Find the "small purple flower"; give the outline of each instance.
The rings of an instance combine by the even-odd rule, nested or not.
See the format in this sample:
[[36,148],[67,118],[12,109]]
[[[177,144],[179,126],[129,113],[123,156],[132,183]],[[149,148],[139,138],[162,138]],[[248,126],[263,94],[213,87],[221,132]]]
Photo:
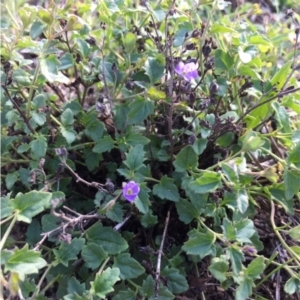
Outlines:
[[245,255],[255,256],[257,253],[257,249],[256,251],[255,247],[249,245],[245,245],[242,249],[243,253],[247,254]]
[[184,64],[181,60],[175,68],[175,72],[183,77],[186,81],[190,81],[197,78],[198,76],[198,69],[197,71],[198,65],[193,62],[192,62],[185,64]]
[[124,184],[123,185],[123,194],[124,198],[130,202],[133,202],[136,198],[138,195],[140,191],[140,188],[138,184],[133,181],[129,181],[128,183]]

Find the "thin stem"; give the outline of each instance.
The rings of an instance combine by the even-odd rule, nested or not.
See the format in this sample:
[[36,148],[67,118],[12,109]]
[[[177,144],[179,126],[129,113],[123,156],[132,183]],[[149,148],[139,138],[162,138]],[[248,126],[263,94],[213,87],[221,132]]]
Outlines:
[[107,257],[106,259],[97,273],[97,274],[101,275],[104,269],[104,268],[110,259],[110,257]]
[[21,30],[21,29],[17,21],[10,10],[7,4],[6,3],[5,7],[7,11],[14,23],[18,31]]
[[300,267],[300,257],[287,245],[285,241],[280,234],[274,220],[275,214],[275,206],[274,201],[271,200],[270,202],[271,204],[271,208],[270,219],[272,227],[276,235],[280,241],[283,246],[286,250],[293,258],[296,264]]
[[8,221],[14,218],[14,215],[10,215],[12,216],[6,218],[6,219],[0,221],[0,225],[2,225],[6,223]]
[[59,281],[57,280],[63,276],[60,274],[58,275],[51,280],[43,289],[39,294],[39,295],[43,295],[54,283],[54,282]]
[[[256,284],[256,289],[266,281],[274,274],[279,270],[283,268],[284,269],[292,276],[295,276],[295,273],[286,265],[290,262],[294,260],[292,259],[289,260],[282,264],[280,264],[276,262],[272,261],[271,264],[277,265],[277,268],[276,268],[262,279],[259,283]],[[268,259],[262,256],[260,256],[264,258],[263,259],[268,261]]]
[[8,227],[6,231],[2,237],[1,241],[0,242],[0,251],[1,251],[9,235],[17,220],[17,215],[15,214],[13,219],[12,221]]
[[154,299],[157,299],[158,297],[159,289],[160,277],[161,263],[161,259],[163,252],[164,245],[168,227],[170,218],[170,210],[169,208],[167,215],[165,223],[164,231],[163,233],[161,242],[160,247],[158,251],[158,256],[156,270],[155,289],[155,295]]
[[221,241],[225,243],[225,240],[221,237],[223,237],[223,234],[219,234],[210,229],[201,219],[202,218],[198,218],[199,223],[206,229],[211,233],[212,233],[214,237],[214,241],[217,238]]
[[51,114],[50,113],[50,117],[57,125],[62,126],[64,126]]
[[37,65],[35,70],[34,75],[31,86],[30,85],[29,95],[27,100],[26,109],[26,117],[28,118],[30,117],[31,107],[31,102],[33,98],[33,96],[36,90],[35,85],[40,69],[40,62],[41,61],[37,60]]
[[39,294],[41,286],[46,276],[50,270],[52,268],[53,264],[49,264],[47,268],[41,277],[37,285],[37,287],[32,297],[33,299]]

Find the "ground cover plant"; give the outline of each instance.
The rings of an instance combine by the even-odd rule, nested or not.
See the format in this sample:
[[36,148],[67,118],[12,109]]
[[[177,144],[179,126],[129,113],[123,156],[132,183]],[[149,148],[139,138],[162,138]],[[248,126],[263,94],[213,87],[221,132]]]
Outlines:
[[96,1],[52,1],[32,5],[14,1],[3,1],[2,6],[1,31],[1,164],[2,168],[1,227],[1,298],[6,299],[221,299],[300,299],[300,193],[300,105],[299,15],[293,9],[293,1],[266,6],[245,2],[234,7],[227,1],[113,1]]

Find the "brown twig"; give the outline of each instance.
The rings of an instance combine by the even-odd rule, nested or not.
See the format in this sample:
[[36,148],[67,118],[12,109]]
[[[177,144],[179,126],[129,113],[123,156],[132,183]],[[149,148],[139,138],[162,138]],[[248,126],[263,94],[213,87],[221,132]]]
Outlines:
[[159,288],[160,278],[161,262],[161,258],[163,254],[163,252],[164,244],[167,232],[170,216],[170,210],[169,208],[167,215],[163,234],[159,250],[158,249],[158,254],[156,270],[155,289],[155,295],[154,299],[158,299]]
[[72,228],[76,225],[84,220],[89,219],[98,219],[101,217],[96,213],[97,214],[87,215],[83,215],[76,212],[65,206],[63,208],[68,210],[73,213],[77,215],[77,217],[73,218],[68,217],[62,212],[59,213],[55,212],[54,208],[52,208],[51,212],[54,216],[64,220],[65,221],[67,221],[56,228],[50,231],[41,234],[43,237],[36,245],[34,248],[35,251],[37,251],[46,239],[50,237],[53,233],[57,231],[61,231],[64,233],[68,227]]
[[61,164],[68,169],[71,173],[76,179],[76,182],[81,182],[90,187],[93,187],[99,189],[97,190],[102,190],[107,191],[104,188],[104,184],[103,184],[96,182],[89,182],[83,179],[76,173],[72,170],[72,169],[66,162],[62,162]]

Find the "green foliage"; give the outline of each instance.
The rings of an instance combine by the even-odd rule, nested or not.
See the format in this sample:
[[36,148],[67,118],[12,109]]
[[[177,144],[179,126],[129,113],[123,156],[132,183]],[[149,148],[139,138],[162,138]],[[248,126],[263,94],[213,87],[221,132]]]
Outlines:
[[[218,291],[216,297],[242,299],[265,299],[265,292],[274,289],[272,279],[279,274],[282,281],[276,291],[282,297],[300,292],[300,247],[294,243],[299,242],[300,157],[299,60],[299,16],[289,6],[296,5],[296,1],[269,1],[272,22],[267,23],[265,7],[246,2],[234,8],[228,1],[166,1],[90,1],[42,2],[35,6],[18,1],[4,1],[1,22],[1,153],[2,175],[1,218],[2,234],[0,243],[1,259],[0,279],[4,287],[0,298],[7,299],[18,296],[24,299],[155,299],[194,298],[201,282],[201,298]],[[179,61],[185,66],[184,71],[178,71]]]

